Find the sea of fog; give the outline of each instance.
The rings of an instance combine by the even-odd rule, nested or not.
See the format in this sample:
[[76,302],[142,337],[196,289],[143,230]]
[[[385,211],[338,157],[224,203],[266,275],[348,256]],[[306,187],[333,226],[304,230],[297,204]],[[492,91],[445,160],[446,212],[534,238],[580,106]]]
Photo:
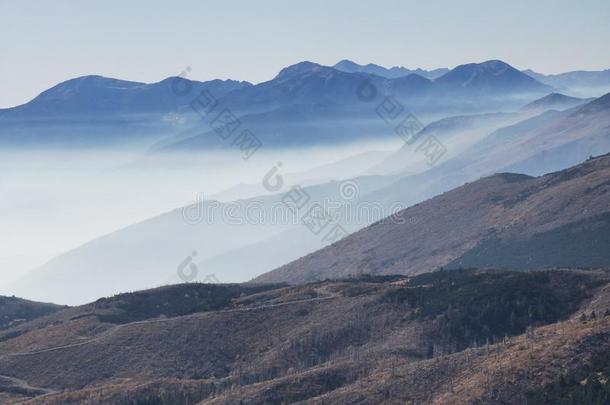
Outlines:
[[[331,146],[294,149],[280,149],[262,148],[245,161],[240,150],[232,149],[214,152],[172,153],[156,154],[144,153],[142,148],[56,149],[0,149],[0,287],[56,256],[98,237],[191,203],[201,198],[228,201],[270,193],[262,185],[262,179],[273,167],[278,168],[285,181],[285,187],[297,184],[304,186],[354,177],[365,174],[390,174],[389,169],[382,173],[381,164],[393,153],[394,165],[398,162],[403,174],[416,173],[429,169],[424,155],[413,148],[405,152],[404,142],[397,136],[378,140]],[[441,140],[447,151],[443,161],[455,156],[490,132],[482,129],[478,131],[457,132]],[[403,153],[396,155],[401,146]]]
[[[98,150],[0,150],[0,284],[15,278],[24,272],[43,263],[50,258],[102,235],[193,202],[199,197],[227,199],[252,197],[265,190],[260,187],[263,176],[279,163],[288,180],[293,173],[295,180],[313,182],[359,174],[367,169],[367,158],[347,160],[339,171],[338,166],[330,166],[327,174],[323,167],[351,157],[375,151],[378,159],[400,147],[400,139],[381,142],[370,142],[333,147],[292,150],[260,150],[246,161],[238,150],[209,153],[188,153],[154,156],[147,156],[138,151]],[[376,158],[371,156],[371,167]]]

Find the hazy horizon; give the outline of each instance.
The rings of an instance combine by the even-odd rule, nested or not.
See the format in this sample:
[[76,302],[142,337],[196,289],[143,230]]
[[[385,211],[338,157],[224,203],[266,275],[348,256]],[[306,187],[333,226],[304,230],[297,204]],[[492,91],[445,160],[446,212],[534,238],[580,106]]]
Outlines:
[[[149,83],[179,74],[187,65],[192,68],[191,78],[195,80],[225,79],[244,80],[256,83],[272,79],[282,67],[306,60],[330,66],[345,58],[362,64],[375,63],[383,66],[431,69],[499,58],[520,69],[532,69],[540,73],[551,74],[575,70],[601,70],[610,68],[607,40],[610,36],[610,7],[607,2],[592,0],[579,4],[546,0],[533,4],[524,1],[501,4],[473,1],[459,5],[449,2],[429,4],[386,0],[373,6],[345,2],[309,2],[296,7],[276,1],[254,4],[239,1],[209,4],[187,1],[179,7],[166,3],[132,2],[127,4],[112,1],[92,7],[65,1],[49,3],[33,1],[0,4],[0,22],[4,30],[0,39],[3,55],[0,65],[0,76],[4,81],[0,101],[0,109],[24,104],[49,87],[75,77],[93,74]],[[449,38],[456,46],[446,46]],[[45,70],[38,68],[42,60]]]

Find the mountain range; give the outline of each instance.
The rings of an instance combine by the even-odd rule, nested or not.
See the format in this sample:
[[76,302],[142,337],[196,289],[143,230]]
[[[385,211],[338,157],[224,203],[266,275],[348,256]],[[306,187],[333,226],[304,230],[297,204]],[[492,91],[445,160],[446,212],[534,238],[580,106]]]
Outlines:
[[360,65],[350,60],[345,59],[332,66],[338,70],[350,73],[359,72],[368,73],[387,78],[396,78],[413,74],[423,77],[430,80],[433,80],[441,76],[450,70],[447,68],[441,68],[430,70],[426,70],[419,68],[411,70],[401,66],[396,66],[388,68],[375,64]]
[[[272,80],[258,84],[230,81],[199,82],[176,77],[148,84],[89,76],[61,83],[25,105],[0,111],[0,143],[3,147],[88,146],[134,146],[152,166],[163,153],[223,148],[221,137],[212,135],[215,127],[192,110],[193,97],[200,95],[252,131],[270,148],[312,146],[397,135],[378,112],[392,112],[389,94],[424,121],[396,150],[360,153],[298,173],[284,174],[274,188],[268,181],[281,168],[281,161],[257,184],[241,185],[222,194],[223,202],[204,198],[101,236],[55,257],[5,288],[0,300],[0,404],[85,404],[150,405],[307,403],[312,404],[610,404],[610,94],[594,94],[604,86],[604,72],[572,72],[551,77],[520,70],[497,60],[429,71],[356,64],[345,59],[332,68],[306,61],[283,69]],[[430,163],[430,139],[444,148],[442,159]],[[252,197],[235,199],[244,187]],[[337,237],[329,237],[328,229],[341,229]]]
[[[610,69],[598,71],[572,71],[556,74],[542,74],[530,69],[524,69],[522,72],[542,83],[561,91],[568,92],[576,96],[589,97],[610,91]],[[413,74],[432,80],[436,79],[448,72],[451,69],[445,68],[440,68],[429,70],[419,68],[415,69],[408,69],[401,66],[396,66],[388,68],[376,64],[372,64],[361,65],[349,60],[345,59],[332,66],[336,69],[347,72],[361,72],[368,73],[387,78],[396,78]]]
[[[610,91],[610,69],[598,71],[572,71],[556,74],[542,74],[530,69],[526,69],[521,71],[541,83],[542,83],[561,91],[566,91],[576,96],[587,97]],[[387,78],[396,78],[413,74],[432,80],[436,79],[450,71],[448,68],[440,68],[429,70],[419,68],[415,69],[410,69],[400,66],[396,66],[388,68],[376,64],[372,64],[361,65],[349,60],[345,59],[332,66],[336,69],[347,72],[361,72],[368,73]]]
[[[28,103],[7,109],[0,109],[0,145],[7,147],[43,147],[47,145],[62,147],[84,147],[133,144],[160,152],[185,150],[226,148],[228,143],[218,139],[209,121],[203,122],[192,106],[200,102],[203,95],[219,108],[214,114],[226,109],[269,148],[341,143],[362,139],[375,139],[391,136],[388,125],[376,112],[384,98],[389,94],[425,122],[454,115],[515,110],[521,106],[557,89],[574,93],[573,89],[585,87],[592,91],[610,90],[610,80],[606,72],[572,72],[556,76],[545,76],[529,71],[521,72],[504,62],[496,60],[461,65],[452,69],[412,70],[397,67],[388,69],[372,64],[363,66],[344,60],[331,67],[309,62],[301,62],[283,69],[271,80],[256,84],[232,80],[214,80],[201,82],[182,77],[172,77],[150,84],[93,76],[78,77],[59,84],[45,91]],[[371,90],[375,92],[373,99],[363,99],[358,93]]]
[[[416,74],[389,79],[363,72],[346,72],[309,62],[304,62],[285,68],[272,80],[227,94],[220,102],[242,117],[243,127],[252,130],[267,147],[344,142],[348,140],[386,137],[392,133],[385,119],[379,117],[379,104],[384,101],[384,95],[390,95],[416,113],[428,117],[434,115],[450,115],[454,112],[496,110],[500,108],[514,108],[524,100],[530,101],[551,91],[550,87],[540,83],[501,61],[488,61],[478,64],[461,65],[432,81]],[[207,122],[184,131],[177,143],[163,146],[170,150],[205,149],[221,144]],[[359,91],[374,88],[375,105],[358,97]]]
[[200,82],[181,77],[170,77],[156,83],[149,84],[108,78],[94,75],[80,77],[63,82],[43,92],[31,101],[21,106],[0,110],[0,116],[4,119],[33,118],[60,118],[66,114],[74,119],[81,115],[85,118],[92,115],[113,115],[155,113],[165,113],[188,106],[190,99],[186,97],[186,93],[194,92],[209,91],[220,97],[231,91],[253,86],[249,83],[230,80],[213,80],[205,82]]
[[567,91],[577,96],[589,97],[598,93],[599,91],[606,92],[610,90],[610,69],[599,71],[574,71],[556,74],[545,75],[528,69],[522,72],[543,83],[562,91]]
[[[213,273],[224,281],[237,281],[257,276],[314,251],[328,244],[296,221],[273,223],[235,225],[224,220],[221,213],[233,204],[241,214],[254,203],[270,218],[287,190],[274,195],[250,198],[236,203],[219,204],[212,221],[193,225],[186,223],[182,215],[185,207],[100,237],[57,257],[11,285],[8,290],[31,298],[64,303],[79,303],[102,294],[139,289],[176,281],[176,265],[193,250],[198,251],[197,263],[203,275]],[[422,136],[432,133],[452,148],[452,138],[469,139],[470,146],[422,173],[411,174],[400,164],[425,157],[406,145],[383,161],[391,162],[393,174],[360,176],[349,179],[358,185],[359,195],[349,203],[352,211],[337,210],[338,220],[350,233],[383,218],[380,210],[370,211],[371,203],[389,213],[399,204],[406,207],[494,173],[511,171],[536,176],[575,165],[600,151],[610,150],[610,94],[591,102],[562,111],[550,110],[532,117],[528,113],[483,115],[439,120],[422,129]],[[305,188],[311,199],[310,203],[329,201],[342,201],[339,182],[330,182]],[[63,287],[67,281],[76,286],[73,294],[66,293]],[[389,167],[382,162],[375,167]]]
[[[516,107],[552,91],[551,87],[541,83],[501,61],[488,61],[459,66],[431,80],[416,73],[390,78],[382,77],[363,71],[345,71],[309,62],[302,62],[282,69],[272,80],[254,85],[234,80],[199,82],[180,77],[168,78],[152,85],[94,76],[87,76],[66,81],[44,92],[26,104],[0,111],[0,144],[11,146],[55,144],[60,145],[97,145],[134,139],[147,140],[149,146],[164,138],[161,149],[168,150],[200,148],[226,147],[226,143],[219,142],[208,122],[201,122],[201,117],[191,108],[204,98],[220,110],[227,109],[269,147],[333,143],[362,138],[377,138],[388,135],[387,125],[375,112],[386,95],[392,95],[404,105],[424,118],[459,112],[468,112]],[[364,100],[358,93],[374,87],[374,98]]]
[[180,77],[171,77],[156,83],[149,84],[120,80],[98,76],[85,76],[63,82],[45,91],[28,103],[8,109],[0,109],[0,145],[5,148],[83,148],[104,146],[145,148],[171,134],[177,134],[177,123],[184,123],[187,119],[180,115],[181,111],[190,111],[189,104],[192,100],[192,94],[207,90],[220,96],[237,89],[252,86],[246,82],[214,80],[206,82],[199,82]]
[[[166,113],[186,107],[195,95],[204,90],[210,91],[216,98],[221,99],[227,96],[226,103],[237,110],[257,110],[245,105],[249,102],[271,104],[271,109],[287,103],[296,104],[315,102],[342,101],[354,96],[355,87],[365,78],[385,87],[400,87],[396,80],[411,76],[413,81],[417,76],[420,83],[430,83],[472,89],[476,94],[494,90],[506,90],[512,93],[546,91],[552,88],[563,89],[575,87],[604,87],[610,85],[610,70],[595,72],[576,71],[555,75],[545,75],[529,70],[519,71],[506,63],[498,60],[460,65],[452,69],[443,68],[430,71],[419,69],[411,70],[401,67],[385,68],[376,64],[360,65],[348,60],[343,60],[331,67],[309,62],[301,62],[283,69],[272,80],[254,85],[246,81],[224,80],[213,80],[201,82],[182,77],[170,77],[156,83],[149,84],[95,76],[85,76],[65,81],[43,92],[31,101],[22,105],[0,110],[2,118],[24,118],[57,116],[76,114],[129,114],[159,112]],[[400,98],[405,94],[396,94]]]

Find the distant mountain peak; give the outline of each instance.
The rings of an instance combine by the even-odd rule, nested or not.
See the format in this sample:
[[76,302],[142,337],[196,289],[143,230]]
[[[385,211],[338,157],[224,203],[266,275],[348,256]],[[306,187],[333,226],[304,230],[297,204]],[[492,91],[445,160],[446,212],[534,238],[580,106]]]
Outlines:
[[561,93],[553,92],[542,98],[539,100],[550,100],[569,99],[576,99],[573,97],[567,96]]
[[405,76],[412,74],[416,74],[427,79],[434,79],[449,71],[447,68],[442,68],[430,70],[426,70],[419,68],[411,70],[402,66],[393,66],[389,68],[376,64],[372,63],[361,65],[347,59],[343,59],[333,66],[334,69],[348,73],[352,73],[359,72],[377,75],[378,76],[393,79]]
[[500,74],[510,70],[517,71],[512,66],[500,60],[490,60],[479,63],[471,63],[460,65],[451,70],[447,75],[451,74],[453,72],[462,72],[483,73]]
[[352,61],[347,59],[343,59],[333,66],[334,68],[345,71],[357,71],[360,67],[360,65]]
[[104,88],[120,88],[125,89],[140,86],[146,84],[141,82],[128,81],[119,79],[111,78],[99,75],[86,75],[64,81],[46,91],[50,92],[54,90],[69,88],[69,87],[74,88],[82,87],[89,88],[97,87]]
[[438,83],[454,87],[460,87],[466,89],[475,89],[479,92],[502,91],[509,89],[513,91],[528,92],[538,92],[551,90],[551,87],[545,85],[501,60],[489,60],[479,63],[472,63],[460,65],[456,67],[447,73],[435,80]]
[[332,70],[332,68],[308,61],[304,61],[296,64],[291,65],[282,69],[274,79],[275,80],[280,79],[285,79],[294,77],[299,76],[303,74],[310,73]]
[[507,69],[512,69],[512,66],[505,62],[500,60],[489,60],[481,63],[478,65],[480,66],[487,69],[495,71],[503,71]]
[[530,112],[541,112],[552,109],[559,110],[564,110],[584,103],[591,100],[567,96],[563,94],[554,92],[549,94],[526,105],[520,110]]
[[105,77],[98,75],[86,75],[67,80],[56,85],[44,91],[33,100],[34,103],[44,103],[50,101],[61,101],[68,100],[80,94],[101,91],[120,91],[140,87],[146,85],[143,83],[123,80]]

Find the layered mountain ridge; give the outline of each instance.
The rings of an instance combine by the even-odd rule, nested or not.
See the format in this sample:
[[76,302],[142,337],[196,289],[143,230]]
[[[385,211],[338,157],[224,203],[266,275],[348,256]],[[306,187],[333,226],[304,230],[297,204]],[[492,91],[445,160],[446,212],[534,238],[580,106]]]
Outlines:
[[[350,133],[351,139],[376,138],[388,134],[387,125],[375,112],[385,97],[390,95],[419,114],[436,116],[485,109],[512,108],[550,92],[551,88],[520,72],[501,61],[488,61],[483,63],[462,65],[431,79],[417,71],[394,77],[382,77],[364,70],[345,71],[311,62],[301,62],[283,69],[271,80],[256,84],[231,80],[215,80],[200,82],[183,77],[168,78],[157,83],[147,84],[93,76],[86,76],[66,81],[45,91],[31,101],[21,106],[0,110],[0,143],[12,146],[52,143],[63,145],[93,145],[147,136],[151,145],[163,134],[165,150],[207,149],[227,146],[208,135],[213,132],[208,123],[201,123],[201,118],[194,108],[203,97],[220,110],[227,109],[270,147],[346,142],[340,135]],[[85,128],[79,132],[101,132],[97,137],[86,137],[65,127],[69,123],[78,123]],[[372,101],[359,95],[365,86],[376,94]],[[167,136],[167,132],[175,134],[174,142]],[[130,127],[126,135],[116,135]]]
[[[418,274],[446,266],[457,267],[461,266],[526,268],[579,266],[584,267],[610,266],[610,250],[601,248],[610,244],[608,237],[610,210],[610,155],[603,155],[571,168],[535,178],[517,174],[498,174],[465,185],[404,210],[392,217],[363,229],[332,245],[258,277],[256,281],[297,283],[362,273],[383,274]],[[545,248],[529,249],[523,248],[534,243]],[[578,232],[577,241],[569,236]]]

